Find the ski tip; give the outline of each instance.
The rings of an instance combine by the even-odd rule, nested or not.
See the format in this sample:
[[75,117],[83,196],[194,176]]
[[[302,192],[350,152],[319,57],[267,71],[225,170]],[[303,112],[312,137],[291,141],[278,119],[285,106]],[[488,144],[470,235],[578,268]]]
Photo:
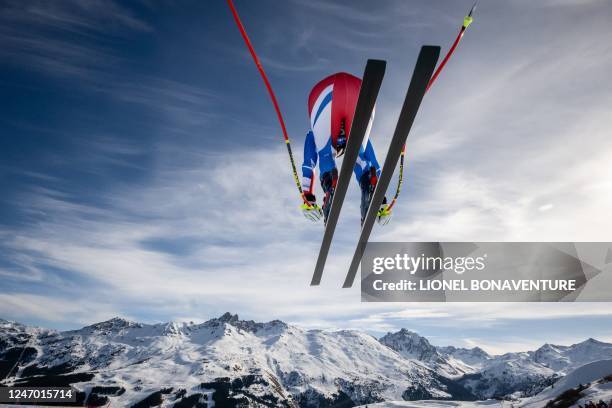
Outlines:
[[435,45],[423,45],[421,49],[422,51],[426,50],[428,52],[433,52],[437,50],[438,52],[441,50],[441,46]]
[[472,17],[473,12],[475,11],[478,3],[478,0],[476,0],[469,12],[468,15],[470,17]]
[[423,45],[421,48],[418,58],[419,59],[424,58],[437,60],[439,57],[441,51],[441,47],[436,45]]
[[367,64],[382,65],[386,65],[386,60],[372,59],[368,59],[367,62]]
[[384,72],[386,68],[386,61],[384,60],[372,59],[368,59],[366,63],[366,70],[375,70],[380,71],[384,73]]

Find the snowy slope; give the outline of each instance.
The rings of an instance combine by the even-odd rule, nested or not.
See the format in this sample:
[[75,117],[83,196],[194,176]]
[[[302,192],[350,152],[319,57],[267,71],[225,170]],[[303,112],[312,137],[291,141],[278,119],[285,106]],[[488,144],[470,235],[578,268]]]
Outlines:
[[485,399],[497,397],[502,397],[510,395],[518,396],[533,395],[537,393],[542,389],[557,380],[559,376],[556,372],[533,361],[528,357],[524,355],[518,355],[512,359],[494,359],[484,368],[478,372],[473,374],[469,374],[458,380],[462,385],[470,390],[481,399]]
[[543,407],[549,400],[553,400],[564,392],[572,388],[576,388],[580,385],[590,384],[593,385],[582,392],[586,395],[583,400],[598,398],[595,401],[601,398],[608,402],[612,395],[612,382],[607,382],[599,384],[592,384],[596,381],[608,376],[612,375],[612,360],[599,360],[601,361],[592,362],[582,366],[570,372],[563,378],[557,382],[552,387],[548,387],[536,396],[525,400],[521,406],[527,408]]
[[[392,401],[367,405],[368,408],[450,408],[484,408],[482,407],[490,408],[505,407],[510,408],[512,403],[508,402],[494,400],[480,401],[476,401],[472,402],[468,401],[442,401],[426,400],[424,401],[414,401],[410,402],[406,401]],[[365,406],[359,407],[364,408]]]
[[446,347],[438,347],[439,352],[443,355],[453,359],[458,363],[468,367],[470,371],[476,371],[485,367],[485,366],[494,358],[478,346],[471,349],[463,348],[459,348],[452,346],[448,346]]
[[609,404],[608,405],[612,404],[612,381],[606,381],[602,379],[590,385],[587,389],[582,392],[584,396],[576,403],[584,406],[587,402],[592,401],[596,404],[599,400],[604,401]]

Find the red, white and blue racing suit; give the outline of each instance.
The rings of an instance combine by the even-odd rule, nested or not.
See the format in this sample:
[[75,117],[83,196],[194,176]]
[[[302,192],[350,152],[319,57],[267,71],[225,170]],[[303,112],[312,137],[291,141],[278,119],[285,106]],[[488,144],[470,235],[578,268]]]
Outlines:
[[[308,109],[311,128],[306,137],[304,147],[304,161],[302,167],[304,193],[308,196],[314,196],[314,185],[315,169],[318,162],[319,167],[321,184],[325,195],[322,208],[326,220],[331,206],[331,198],[335,190],[338,174],[334,153],[338,148],[339,138],[341,143],[346,128],[346,140],[350,137],[350,130],[361,84],[361,79],[347,73],[337,73],[323,79],[313,87],[308,100]],[[365,217],[373,189],[380,174],[380,166],[378,162],[369,136],[374,116],[373,112],[354,169],[354,175],[362,190],[361,209],[362,222]]]

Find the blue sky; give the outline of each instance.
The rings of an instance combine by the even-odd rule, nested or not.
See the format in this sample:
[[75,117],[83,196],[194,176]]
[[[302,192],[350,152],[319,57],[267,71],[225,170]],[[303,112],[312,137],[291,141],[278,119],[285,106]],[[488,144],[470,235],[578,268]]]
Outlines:
[[[306,327],[364,329],[376,334],[406,326],[430,337],[436,344],[481,345],[494,352],[532,348],[544,342],[571,343],[591,336],[612,341],[612,309],[609,304],[361,304],[358,289],[339,290],[359,229],[358,190],[352,185],[321,287],[308,287],[323,227],[309,224],[300,213],[280,131],[262,83],[236,29],[225,2],[69,1],[4,1],[0,6],[0,224],[0,317],[56,328],[72,328],[118,315],[142,321],[203,320],[230,311],[255,320],[283,319]],[[430,240],[611,241],[612,139],[608,120],[612,97],[609,73],[612,67],[612,5],[606,0],[483,1],[457,53],[423,103],[409,142],[406,183],[391,226],[374,231],[373,239],[391,241]],[[328,74],[343,70],[360,76],[367,58],[387,59],[388,66],[371,138],[380,153],[386,149],[419,46],[426,43],[449,48],[470,1],[239,1],[235,2],[279,98],[299,162],[307,125],[306,98],[312,85]]]

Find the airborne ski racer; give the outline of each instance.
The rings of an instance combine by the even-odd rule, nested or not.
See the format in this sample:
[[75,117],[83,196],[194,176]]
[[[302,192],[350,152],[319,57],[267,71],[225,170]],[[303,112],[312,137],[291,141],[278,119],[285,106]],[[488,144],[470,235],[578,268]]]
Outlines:
[[[336,159],[342,156],[346,150],[362,80],[350,74],[341,72],[330,75],[316,84],[311,91],[308,100],[308,109],[311,130],[306,135],[304,146],[304,160],[302,169],[304,196],[307,201],[301,207],[306,218],[316,222],[323,218],[327,221],[338,178]],[[353,171],[356,180],[361,190],[361,218],[363,222],[381,170],[369,135],[374,117],[373,110]],[[319,168],[319,177],[323,193],[323,198],[321,208],[317,203],[314,192],[317,163]],[[378,214],[378,223],[387,224],[392,214],[385,210],[386,200]]]

